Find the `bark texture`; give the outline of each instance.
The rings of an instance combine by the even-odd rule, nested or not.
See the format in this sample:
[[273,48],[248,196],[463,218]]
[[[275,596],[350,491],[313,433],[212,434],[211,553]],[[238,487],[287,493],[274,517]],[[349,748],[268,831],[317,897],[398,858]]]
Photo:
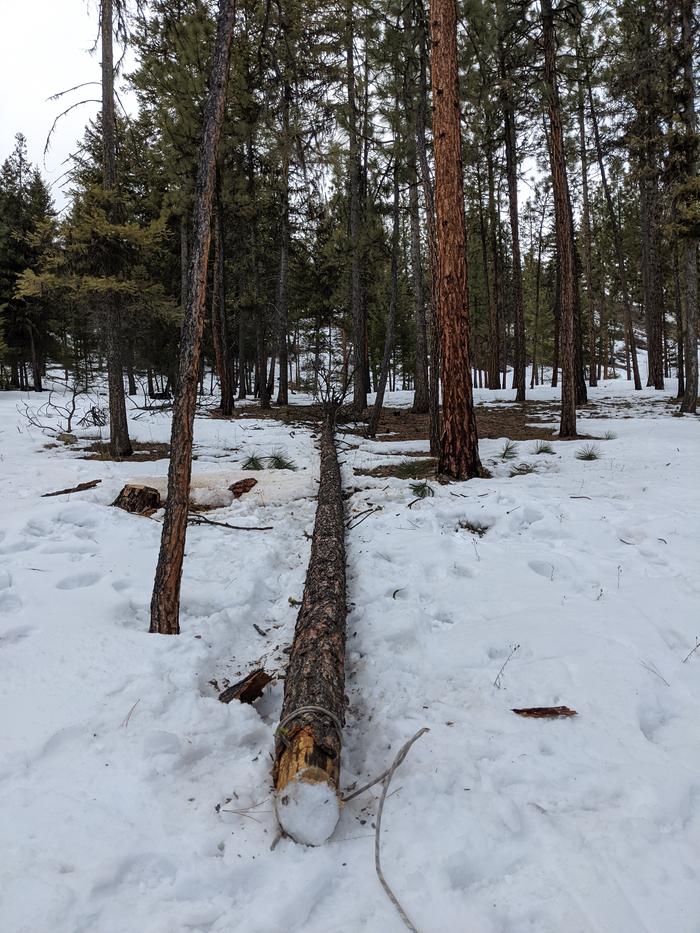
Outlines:
[[473,406],[470,354],[466,244],[460,123],[457,51],[457,10],[455,0],[433,0],[431,9],[433,124],[435,171],[435,203],[438,262],[436,296],[440,332],[443,399],[443,418],[438,465],[439,472],[454,479],[464,480],[481,475],[476,422]]
[[[118,295],[107,293],[105,301],[106,360],[107,364],[110,423],[110,452],[113,457],[119,459],[130,456],[133,452],[129,436],[123,378],[123,369],[121,351],[121,314]],[[116,127],[114,93],[113,23],[113,0],[102,0],[101,8],[102,98],[103,170],[103,189],[112,199],[108,205],[109,219],[114,223],[114,202],[117,186],[116,145]],[[111,266],[105,270],[107,275],[113,275],[117,270]]]
[[594,99],[589,74],[586,78],[589,107],[597,158],[606,205],[612,231],[620,289],[623,301],[626,340],[635,384],[635,390],[641,390],[642,386],[637,357],[636,342],[633,325],[632,308],[623,248],[620,230],[604,163],[603,151]]
[[211,232],[211,222],[216,173],[216,157],[223,118],[231,48],[235,19],[235,0],[220,0],[211,76],[206,106],[195,193],[193,233],[188,272],[187,303],[182,329],[177,393],[174,400],[167,501],[151,606],[150,632],[164,634],[179,634],[180,589],[187,523],[189,490],[191,474],[194,417],[197,397]]
[[562,377],[560,437],[576,437],[576,372],[577,360],[575,335],[577,302],[576,262],[563,130],[558,86],[556,54],[556,38],[551,0],[542,0],[541,8],[544,54],[544,73],[550,133],[549,140],[558,260],[560,316],[559,324],[561,352]]
[[[321,467],[317,509],[303,599],[299,613],[286,676],[281,723],[293,716],[279,731],[275,750],[274,781],[277,794],[277,811],[284,828],[284,812],[289,803],[288,789],[292,782],[328,785],[335,794],[339,788],[341,737],[335,723],[343,724],[345,702],[344,685],[346,598],[344,516],[340,470],[334,440],[334,420],[329,416],[321,436],[320,451]],[[310,705],[328,711],[329,715],[311,711],[292,716],[299,710]]]
[[134,514],[141,514],[150,513],[162,507],[161,497],[157,489],[148,486],[135,484],[127,484],[122,489],[112,505]]

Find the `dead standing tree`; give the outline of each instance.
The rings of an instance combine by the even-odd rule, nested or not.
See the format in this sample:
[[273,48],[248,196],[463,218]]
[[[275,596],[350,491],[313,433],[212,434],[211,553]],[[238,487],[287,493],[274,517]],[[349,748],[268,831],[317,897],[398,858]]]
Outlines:
[[212,209],[216,175],[216,157],[223,118],[231,48],[235,21],[235,0],[220,0],[217,21],[217,31],[199,160],[195,194],[193,236],[188,268],[187,299],[181,337],[178,386],[174,402],[167,498],[160,549],[151,604],[151,633],[179,634],[180,591],[188,512],[192,457],[193,429],[198,385],[211,232]]
[[320,442],[320,480],[317,509],[303,598],[297,621],[285,682],[283,709],[277,733],[274,773],[277,814],[282,830],[298,842],[309,845],[320,845],[332,835],[340,814],[339,782],[340,770],[341,730],[344,718],[344,677],[346,598],[344,520],[341,479],[334,438],[335,407],[331,405]]

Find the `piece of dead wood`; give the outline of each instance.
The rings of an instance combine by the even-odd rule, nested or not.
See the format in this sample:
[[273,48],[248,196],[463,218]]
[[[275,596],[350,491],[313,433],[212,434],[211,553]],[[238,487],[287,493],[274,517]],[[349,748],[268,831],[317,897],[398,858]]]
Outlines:
[[577,715],[577,711],[573,710],[566,706],[557,706],[553,707],[540,707],[512,709],[515,714],[525,717],[534,718],[550,718],[571,717]]
[[250,491],[258,483],[257,479],[250,477],[252,478],[246,478],[238,481],[229,486],[229,490],[233,493],[234,499],[240,498],[244,494]]
[[188,523],[195,524],[203,524],[226,528],[234,530],[245,531],[263,531],[272,530],[272,526],[239,526],[224,522],[221,522],[209,519],[197,512],[188,514]]
[[235,684],[230,686],[220,693],[219,700],[223,703],[228,703],[236,699],[243,703],[251,704],[262,695],[265,687],[272,681],[272,677],[263,669],[257,669]]
[[51,497],[88,490],[94,488],[103,481],[100,479],[93,480],[78,484],[77,486],[43,494],[41,497]]
[[159,491],[153,487],[137,484],[127,484],[123,488],[112,505],[134,514],[145,515],[151,515],[155,511],[162,507],[161,497]]

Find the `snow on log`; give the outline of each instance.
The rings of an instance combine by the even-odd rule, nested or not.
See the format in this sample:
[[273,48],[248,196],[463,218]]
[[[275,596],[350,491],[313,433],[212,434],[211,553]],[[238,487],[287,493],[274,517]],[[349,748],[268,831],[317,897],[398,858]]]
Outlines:
[[323,430],[320,446],[320,480],[316,515],[302,604],[298,616],[285,682],[283,709],[277,734],[274,773],[276,811],[281,828],[297,842],[309,845],[321,845],[333,834],[340,814],[339,785],[342,723],[344,719],[344,674],[346,599],[344,517],[340,471],[335,445],[333,419],[329,418]]

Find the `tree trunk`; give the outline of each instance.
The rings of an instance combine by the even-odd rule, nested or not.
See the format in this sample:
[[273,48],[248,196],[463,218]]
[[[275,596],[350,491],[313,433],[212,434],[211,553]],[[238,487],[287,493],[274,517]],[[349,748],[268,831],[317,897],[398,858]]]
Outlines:
[[457,15],[456,0],[433,0],[431,8],[433,123],[435,170],[435,202],[438,258],[437,275],[437,305],[442,354],[443,420],[438,467],[440,474],[462,481],[481,474],[471,378],[467,268],[467,250],[465,225],[459,101],[457,45]]
[[551,0],[541,0],[541,12],[545,66],[544,72],[550,131],[549,135],[551,168],[555,211],[555,220],[560,282],[560,332],[562,377],[560,438],[576,437],[576,356],[575,337],[576,315],[576,270],[575,247],[573,240],[573,223],[569,193],[563,130],[558,85],[556,57],[556,40]]
[[[322,433],[320,454],[321,464],[317,509],[305,586],[284,684],[284,700],[277,736],[273,774],[276,792],[276,811],[282,829],[299,843],[319,846],[331,836],[340,814],[339,791],[341,736],[345,705],[344,679],[346,600],[344,518],[340,470],[335,449],[333,417],[330,413]],[[313,820],[309,819],[310,811],[315,811]]]
[[[499,212],[496,204],[493,142],[490,129],[487,138],[487,153],[486,157],[487,171],[488,224],[490,245],[492,275],[490,293],[489,312],[489,354],[488,359],[489,389],[501,389],[500,366],[501,351],[500,342],[500,323],[503,317],[501,271],[500,256],[498,248],[498,231],[500,224]],[[490,126],[488,119],[486,126]]]
[[290,134],[290,108],[292,92],[291,86],[285,81],[283,92],[282,127],[282,154],[280,204],[280,253],[277,289],[277,319],[278,329],[277,352],[279,363],[279,379],[277,405],[288,405],[288,277],[289,255],[289,180],[290,158],[289,151],[291,143]]
[[[392,223],[391,268],[391,277],[389,309],[382,365],[376,391],[376,399],[370,415],[366,435],[371,438],[375,437],[380,417],[394,350],[396,315],[398,296],[398,262],[400,229],[399,206],[399,166],[398,162],[399,146],[399,133],[395,131],[396,142],[394,152]],[[398,112],[398,100],[395,106]]]
[[[683,285],[684,323],[685,346],[684,351],[685,375],[685,389],[680,409],[684,413],[695,413],[697,408],[698,382],[698,288],[697,241],[693,232],[686,232],[681,244],[681,269]],[[695,0],[679,0],[681,19],[681,43],[680,54],[683,68],[682,99],[682,113],[685,126],[685,147],[686,151],[685,186],[697,185],[698,165],[698,141],[695,100],[694,55],[694,10]]]
[[419,162],[425,212],[428,249],[428,266],[430,282],[430,299],[428,325],[429,380],[428,384],[429,410],[430,453],[437,457],[440,449],[440,409],[439,405],[440,385],[439,377],[440,365],[440,345],[439,324],[437,316],[437,271],[438,267],[434,193],[427,147],[427,115],[428,101],[426,12],[423,7],[422,0],[417,0],[416,7],[419,59],[419,91],[416,114],[416,148]]
[[224,112],[230,53],[235,21],[235,0],[220,0],[216,36],[199,158],[194,207],[193,237],[188,275],[187,306],[182,329],[178,386],[174,401],[167,501],[151,606],[151,632],[166,634],[179,634],[180,587],[185,544],[192,459],[193,432],[200,361],[211,232],[212,207],[215,187],[217,152]]
[[353,327],[353,406],[359,413],[367,407],[367,369],[365,308],[362,295],[361,218],[361,162],[360,143],[357,128],[357,109],[355,83],[354,38],[354,19],[353,0],[349,0],[347,7],[346,38],[346,69],[349,150],[348,154],[349,188],[349,226],[351,257],[350,280],[350,308]]
[[[105,325],[110,427],[110,455],[117,459],[130,456],[133,452],[128,431],[121,351],[121,316],[119,295],[108,292],[105,298]],[[109,220],[114,223],[117,191],[116,132],[114,93],[113,24],[113,0],[101,0],[102,96],[103,170],[103,188],[108,197],[107,209]],[[113,275],[117,271],[110,262],[107,274]]]
[[508,71],[505,52],[501,38],[499,45],[499,53],[503,95],[503,108],[507,178],[512,249],[513,322],[514,328],[513,357],[514,361],[512,386],[516,389],[516,402],[523,402],[526,397],[526,356],[523,289],[518,208],[518,169],[515,115],[510,78]]
[[[582,193],[582,228],[584,243],[584,266],[586,282],[586,295],[588,326],[589,371],[589,385],[593,387],[597,386],[596,353],[595,300],[593,277],[592,238],[590,216],[590,207],[588,181],[588,155],[585,122],[584,97],[582,82],[579,78],[578,85],[578,114]],[[577,46],[577,62],[580,58]]]
[[642,388],[637,358],[636,343],[633,326],[632,308],[628,284],[626,268],[619,226],[606,173],[597,117],[589,74],[586,73],[586,80],[591,121],[594,134],[594,139],[601,180],[612,232],[618,272],[618,277],[623,303],[627,344],[630,356],[636,391]]
[[231,416],[234,406],[233,383],[231,361],[229,353],[226,310],[225,271],[225,242],[223,218],[223,209],[220,192],[217,190],[212,222],[213,229],[212,233],[214,258],[212,280],[213,289],[211,306],[212,324],[212,335],[216,368],[219,379],[221,396],[220,407],[223,416]]

